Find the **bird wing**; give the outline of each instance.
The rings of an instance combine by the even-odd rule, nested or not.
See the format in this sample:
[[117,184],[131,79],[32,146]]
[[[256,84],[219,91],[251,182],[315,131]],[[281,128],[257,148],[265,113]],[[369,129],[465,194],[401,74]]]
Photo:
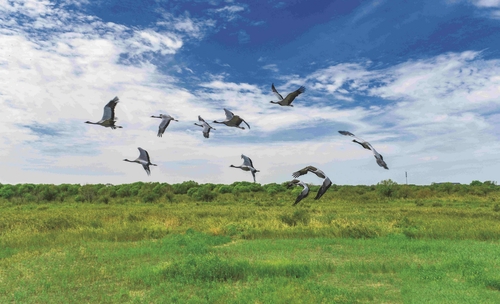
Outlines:
[[163,116],[162,120],[159,126],[160,130],[162,130],[162,134],[168,126],[170,122],[173,119],[169,116]]
[[300,88],[295,91],[288,94],[284,100],[288,106],[289,105],[290,105],[297,96],[304,92],[305,92],[305,87],[301,86]]
[[338,131],[339,133],[346,136],[350,136],[354,137],[356,136],[352,133],[348,131]]
[[367,141],[360,138],[356,136],[352,133],[348,131],[337,131],[341,134],[346,136],[350,136],[358,140],[359,142],[364,143],[365,143],[371,147],[371,146]]
[[378,158],[378,157],[382,158],[383,161],[383,157],[376,151],[372,145],[368,143],[368,144],[370,147],[375,157]]
[[231,120],[228,123],[228,124],[236,126],[239,126],[243,121],[246,124],[249,129],[250,129],[250,127],[246,121],[245,121],[240,117],[236,115],[237,116],[233,116]]
[[209,134],[211,127],[206,123],[204,123],[203,128],[204,126],[203,130],[203,134],[205,138],[209,138]]
[[244,120],[242,119],[242,120],[247,126],[249,130],[250,128],[250,127],[248,123]]
[[308,173],[310,168],[313,168],[311,169],[316,170],[316,168],[311,166],[308,166],[300,170],[293,173],[292,176],[295,178],[300,177],[298,176],[304,175]]
[[226,117],[226,118],[228,121],[232,119],[234,117],[234,113],[233,113],[230,111],[224,108],[225,113]]
[[323,195],[328,189],[332,184],[331,180],[327,177],[325,177],[325,178],[322,185],[317,194],[315,198],[315,200],[317,200],[323,196]]
[[114,121],[115,120],[115,116],[114,112],[116,105],[119,101],[119,99],[120,98],[116,97],[110,101],[105,105],[102,118],[103,121],[108,120]]
[[294,205],[298,204],[301,200],[308,196],[309,192],[309,189],[307,185],[302,182],[300,182],[296,185],[299,185],[303,187],[303,189],[301,193],[300,193],[296,199],[295,203],[292,205]]
[[164,133],[170,122],[170,118],[169,120],[163,120],[159,127],[158,133],[157,135],[158,137],[162,137],[163,132]]
[[371,146],[375,158],[377,163],[379,166],[384,168],[388,170],[389,169],[385,161],[384,160],[382,155],[380,154],[370,145],[370,148]]
[[238,116],[233,116],[232,118],[226,121],[227,122],[229,126],[239,126],[243,120]]
[[138,148],[140,152],[140,154],[139,158],[145,160],[143,161],[148,161],[146,162],[150,163],[150,160],[149,155],[147,151],[139,147]]
[[272,84],[272,90],[274,93],[279,99],[279,100],[283,100],[283,99],[282,95],[278,92],[274,86],[274,84]]
[[290,188],[297,185],[298,182],[300,182],[299,180],[295,179],[291,181],[287,184],[287,188]]
[[244,159],[243,165],[248,166],[254,168],[253,165],[253,164],[250,158],[242,154],[241,157],[242,158]]
[[144,169],[147,173],[148,177],[150,174],[150,170],[149,165],[145,164],[142,164],[142,165]]

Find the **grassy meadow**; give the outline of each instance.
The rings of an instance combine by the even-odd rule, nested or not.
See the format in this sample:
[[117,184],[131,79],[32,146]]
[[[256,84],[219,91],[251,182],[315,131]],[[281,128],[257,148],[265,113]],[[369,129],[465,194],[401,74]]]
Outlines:
[[446,184],[427,186],[398,185],[389,180],[373,186],[332,186],[320,201],[314,201],[315,192],[296,206],[291,206],[301,188],[289,189],[279,184],[264,185],[245,183],[229,185],[198,184],[190,182],[174,185],[151,183],[138,183],[127,185],[0,185],[0,303],[368,303],[500,303],[500,187],[490,182],[474,182],[469,185]]

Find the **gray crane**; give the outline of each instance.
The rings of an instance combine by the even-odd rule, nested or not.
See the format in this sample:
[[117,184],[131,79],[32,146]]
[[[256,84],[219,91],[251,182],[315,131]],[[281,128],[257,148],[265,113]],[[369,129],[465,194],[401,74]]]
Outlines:
[[301,86],[300,88],[295,91],[290,93],[284,98],[282,96],[276,89],[273,83],[272,85],[272,90],[278,98],[279,100],[278,102],[272,101],[269,103],[278,104],[281,106],[287,106],[294,107],[291,104],[297,96],[306,91],[305,87]]
[[161,138],[163,134],[171,121],[177,121],[178,123],[178,120],[174,119],[172,116],[164,114],[159,114],[159,116],[150,116],[154,118],[158,118],[162,119],[161,123],[160,123],[158,132],[157,136]]
[[291,175],[295,178],[300,177],[298,176],[304,175],[310,172],[323,179],[323,183],[317,194],[315,198],[315,200],[317,200],[323,196],[323,195],[328,189],[332,184],[331,180],[326,176],[322,170],[320,170],[313,166],[308,166],[294,173]]
[[244,127],[240,127],[240,125],[243,121],[248,127],[249,130],[250,128],[250,127],[247,122],[240,117],[241,116],[235,115],[230,111],[224,108],[225,113],[226,117],[226,120],[222,121],[212,121],[215,123],[224,124],[227,126],[232,127],[236,127],[241,129],[245,129]]
[[119,101],[119,97],[116,97],[109,101],[104,108],[104,110],[103,115],[101,120],[97,122],[92,122],[88,121],[84,122],[90,124],[95,124],[100,125],[104,127],[109,127],[113,129],[120,128],[122,128],[122,126],[115,126],[115,122],[119,118],[115,117],[115,109],[116,105]]
[[202,123],[200,124],[195,123],[193,124],[202,127],[203,127],[203,134],[205,138],[209,138],[209,133],[211,129],[216,130],[216,129],[212,127],[200,116],[198,116],[198,120]]
[[238,166],[230,165],[230,167],[243,169],[241,170],[246,171],[251,171],[251,172],[253,176],[254,183],[256,182],[255,175],[256,172],[260,172],[260,171],[254,168],[252,161],[250,158],[242,154],[241,157],[244,160],[242,165],[240,166]]
[[346,136],[350,136],[354,138],[352,141],[359,144],[364,148],[372,151],[378,165],[388,170],[389,169],[381,154],[378,153],[370,143],[358,137],[357,137],[352,133],[348,131],[337,131],[341,134]]
[[153,166],[157,166],[156,164],[152,164],[150,161],[150,159],[149,155],[147,151],[139,147],[138,148],[138,149],[140,153],[139,157],[135,160],[131,161],[133,160],[124,159],[124,161],[131,162],[133,162],[141,164],[149,176],[150,174],[150,170],[149,166],[151,165]]

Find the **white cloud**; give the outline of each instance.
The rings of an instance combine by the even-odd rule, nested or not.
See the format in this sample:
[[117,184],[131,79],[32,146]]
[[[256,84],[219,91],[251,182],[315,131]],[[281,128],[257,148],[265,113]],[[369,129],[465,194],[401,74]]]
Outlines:
[[[357,63],[343,63],[321,69],[307,76],[306,80],[312,82],[312,86],[311,89],[322,91],[332,94],[337,93],[339,97],[350,89],[355,90],[363,90],[365,87],[368,80],[372,79],[373,75],[372,72],[368,71],[365,66]],[[342,88],[343,86],[347,86],[347,88]]]
[[[500,169],[498,156],[496,150],[499,145],[497,131],[500,127],[498,115],[491,115],[499,111],[500,99],[500,59],[482,60],[480,52],[467,51],[460,53],[450,53],[427,59],[413,60],[380,70],[369,69],[369,64],[365,65],[348,63],[340,64],[319,70],[307,76],[308,87],[325,92],[347,96],[358,96],[355,100],[363,99],[363,96],[382,100],[382,105],[378,114],[367,117],[368,128],[358,128],[355,122],[351,124],[356,127],[352,132],[370,141],[382,141],[374,145],[384,156],[392,170],[412,169],[420,173],[414,177],[413,182],[428,183],[453,178],[461,182],[468,182],[472,179],[495,179],[494,171]],[[384,147],[383,141],[391,142],[391,146]]]
[[201,39],[211,30],[216,26],[216,21],[212,19],[201,19],[193,18],[186,14],[183,16],[175,16],[168,12],[162,12],[162,20],[155,22],[159,27],[164,28],[169,31],[174,30],[188,37],[191,37],[197,39]]
[[232,21],[240,18],[241,16],[238,14],[246,10],[244,6],[235,4],[233,5],[228,5],[221,8],[216,9],[212,9],[209,11],[211,11],[218,14],[224,18],[228,21]]
[[471,2],[475,5],[479,7],[493,8],[495,7],[500,8],[500,0],[471,0]]
[[268,64],[262,67],[262,69],[264,69],[269,70],[274,72],[278,72],[279,70],[276,64]]
[[216,9],[213,11],[219,12],[223,12],[234,13],[242,11],[246,10],[245,9],[243,6],[235,5],[230,5],[232,6],[227,6],[217,9]]

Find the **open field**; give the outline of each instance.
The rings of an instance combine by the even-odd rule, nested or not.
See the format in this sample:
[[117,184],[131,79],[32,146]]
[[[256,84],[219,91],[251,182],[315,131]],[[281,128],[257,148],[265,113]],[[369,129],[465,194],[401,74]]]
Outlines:
[[[403,195],[388,195],[379,185],[373,189],[357,187],[332,189],[319,201],[308,198],[295,207],[291,207],[297,190],[224,193],[213,189],[218,194],[204,201],[193,194],[168,193],[147,203],[139,197],[112,196],[103,202],[103,191],[90,202],[86,202],[69,195],[61,201],[40,199],[39,193],[32,192],[32,201],[24,199],[18,193],[0,201],[0,303],[75,303],[147,302],[212,303],[367,303],[500,303],[500,196],[498,191],[444,192],[429,187],[410,191]],[[393,193],[403,193],[395,186]]]

